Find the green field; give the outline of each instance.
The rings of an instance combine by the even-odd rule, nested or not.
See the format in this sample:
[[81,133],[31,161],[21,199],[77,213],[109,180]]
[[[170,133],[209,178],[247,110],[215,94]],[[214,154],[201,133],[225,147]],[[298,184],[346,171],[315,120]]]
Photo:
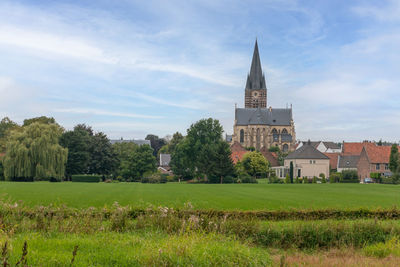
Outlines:
[[98,207],[109,206],[116,202],[123,206],[128,205],[133,207],[144,208],[154,205],[154,206],[183,207],[185,203],[190,202],[197,209],[246,210],[273,210],[296,209],[319,209],[334,208],[345,209],[366,208],[370,209],[379,208],[391,208],[400,206],[400,186],[373,184],[295,184],[291,185],[273,184],[194,184],[178,183],[156,184],[126,183],[76,183],[66,182],[60,183],[38,182],[30,183],[0,182],[0,195],[3,200],[20,201],[29,206],[57,204],[58,205],[65,204],[70,207],[82,208],[91,206]]

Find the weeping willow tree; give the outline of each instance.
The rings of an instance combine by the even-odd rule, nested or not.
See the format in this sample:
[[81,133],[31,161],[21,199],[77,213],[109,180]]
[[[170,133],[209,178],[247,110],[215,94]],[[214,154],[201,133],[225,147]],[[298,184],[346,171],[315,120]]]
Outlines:
[[56,124],[45,124],[36,122],[24,127],[21,132],[13,132],[8,140],[6,147],[6,154],[3,160],[4,168],[4,175],[7,180],[48,180],[52,178],[60,180],[64,177],[66,161],[67,161],[68,150],[59,145],[59,139],[62,133],[62,129]]

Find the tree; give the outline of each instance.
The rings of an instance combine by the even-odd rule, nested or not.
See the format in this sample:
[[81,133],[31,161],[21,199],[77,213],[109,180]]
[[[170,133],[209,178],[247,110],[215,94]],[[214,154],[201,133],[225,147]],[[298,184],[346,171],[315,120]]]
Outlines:
[[120,176],[126,180],[133,177],[133,173],[130,168],[130,160],[133,153],[138,149],[138,145],[132,142],[124,142],[120,143],[116,143],[112,145],[113,147],[114,152],[117,156],[118,160],[118,166],[115,171],[115,177]]
[[3,160],[4,166],[4,175],[7,180],[47,180],[52,178],[60,180],[64,177],[65,169],[65,165],[67,160],[68,150],[57,144],[62,133],[62,129],[58,126],[54,124],[44,124],[36,122],[24,127],[21,132],[13,132],[8,141],[6,148],[7,152]]
[[0,122],[0,153],[4,152],[6,147],[7,138],[12,130],[15,130],[21,127],[16,123],[11,120],[7,117],[4,117]]
[[180,180],[181,179],[190,179],[194,177],[195,173],[195,166],[194,162],[190,160],[189,156],[191,152],[190,146],[188,141],[186,138],[176,146],[175,150],[171,155],[170,167],[174,174],[178,176]]
[[89,151],[91,143],[91,137],[87,131],[78,125],[79,126],[75,126],[73,131],[68,131],[63,134],[60,139],[60,143],[63,147],[68,148],[68,158],[66,168],[66,175],[69,177],[75,174],[87,174],[89,169],[89,164],[91,159],[91,155]]
[[222,141],[213,145],[205,145],[200,152],[198,162],[198,167],[208,178],[209,182],[214,182],[218,181],[222,184],[225,177],[233,175],[234,171],[233,163],[231,157],[231,151],[228,143]]
[[292,160],[290,163],[290,180],[292,184],[293,182],[294,172],[294,168]]
[[112,148],[111,142],[104,133],[99,132],[91,136],[89,145],[90,161],[88,165],[88,174],[95,174],[108,175],[112,173],[115,169],[117,167],[118,163],[117,157]]
[[392,173],[396,173],[398,169],[400,164],[399,163],[399,155],[398,146],[395,144],[393,144],[391,148],[391,150],[389,162],[389,169],[390,169]]
[[153,147],[153,155],[156,156],[158,155],[158,151],[165,145],[166,145],[166,141],[164,139],[160,139],[157,135],[149,134],[148,134],[145,139],[146,140],[150,140],[151,146],[152,149]]
[[133,153],[130,154],[129,159],[128,166],[131,176],[137,180],[141,178],[142,178],[145,173],[150,173],[156,171],[156,159],[154,155],[153,154],[153,149],[148,145],[141,145],[134,150]]
[[23,126],[29,126],[31,124],[36,122],[46,124],[56,124],[56,122],[54,118],[52,117],[40,116],[42,117],[37,117],[29,119],[25,119],[23,123]]
[[252,151],[254,152],[249,152],[244,155],[242,159],[242,161],[245,171],[250,175],[254,177],[255,177],[260,174],[264,174],[268,173],[269,167],[269,163],[261,153],[256,151]]

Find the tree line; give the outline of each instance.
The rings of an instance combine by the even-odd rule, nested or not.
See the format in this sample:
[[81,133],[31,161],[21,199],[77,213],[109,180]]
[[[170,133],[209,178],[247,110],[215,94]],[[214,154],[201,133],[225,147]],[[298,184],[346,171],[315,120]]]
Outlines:
[[147,175],[155,173],[157,169],[157,158],[161,152],[171,154],[171,168],[176,178],[180,180],[190,180],[195,179],[206,182],[219,183],[238,181],[238,177],[255,177],[261,173],[267,173],[269,169],[268,161],[258,152],[249,152],[240,163],[234,166],[231,157],[231,152],[229,144],[223,140],[223,129],[218,120],[212,118],[200,120],[189,127],[185,136],[177,131],[169,140],[150,134],[145,139],[150,141],[151,145],[138,145],[132,142],[118,142],[112,145],[106,134],[102,132],[95,132],[90,126],[83,124],[78,124],[71,130],[66,130],[53,119],[45,116],[25,120],[21,126],[8,118],[3,118],[0,123],[0,155],[4,154],[0,163],[0,179],[12,181],[34,181],[47,180],[54,181],[69,180],[72,175],[89,174],[103,175],[106,179],[117,179],[121,181],[138,181]]

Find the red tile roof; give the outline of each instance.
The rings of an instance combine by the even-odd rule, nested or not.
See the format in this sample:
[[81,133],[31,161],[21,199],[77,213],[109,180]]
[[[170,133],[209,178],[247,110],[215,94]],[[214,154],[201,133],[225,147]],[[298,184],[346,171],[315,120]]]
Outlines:
[[235,165],[238,161],[241,161],[243,157],[248,151],[233,151],[231,155],[232,160]]
[[[374,143],[370,142],[354,143],[346,143],[346,141],[343,145],[343,155],[360,155],[363,148],[364,146],[365,148],[369,159],[371,163],[389,163],[391,148],[391,146],[378,146]],[[400,152],[400,145],[398,148]]]
[[376,144],[371,142],[344,142],[342,151],[343,155],[360,155],[363,147],[376,147]]
[[337,169],[338,159],[338,155],[339,157],[340,153],[324,153],[325,155],[329,157],[330,161],[330,169]]
[[279,162],[278,161],[276,153],[270,152],[265,148],[262,148],[260,152],[261,152],[266,159],[267,159],[270,164],[271,167],[275,167],[280,166]]

